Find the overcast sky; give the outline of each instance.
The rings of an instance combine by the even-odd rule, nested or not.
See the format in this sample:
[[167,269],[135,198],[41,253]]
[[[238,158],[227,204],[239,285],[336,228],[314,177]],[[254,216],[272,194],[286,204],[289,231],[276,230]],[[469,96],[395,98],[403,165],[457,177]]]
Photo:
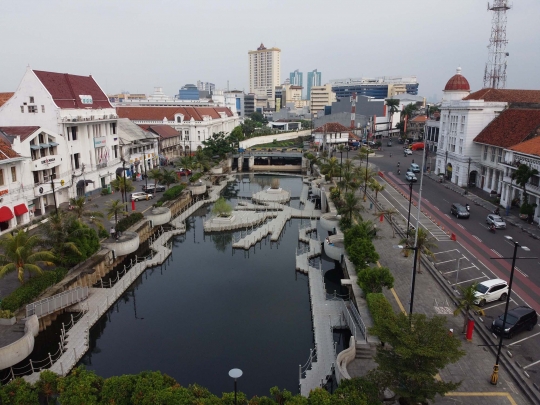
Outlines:
[[[348,77],[399,76],[416,75],[420,84],[419,93],[429,99],[439,98],[446,82],[460,65],[473,90],[481,89],[493,14],[487,11],[485,0],[225,0],[68,0],[34,0],[16,1],[0,0],[0,92],[15,91],[28,65],[33,69],[93,76],[108,94],[123,91],[152,93],[155,86],[161,86],[168,95],[176,94],[181,86],[199,80],[213,82],[219,88],[234,88],[249,91],[247,51],[256,49],[262,41],[266,47],[281,48],[282,81],[296,68],[304,72],[318,68],[324,81]],[[518,0],[508,14],[507,34],[509,55],[506,88],[540,89],[540,2],[536,0]]]

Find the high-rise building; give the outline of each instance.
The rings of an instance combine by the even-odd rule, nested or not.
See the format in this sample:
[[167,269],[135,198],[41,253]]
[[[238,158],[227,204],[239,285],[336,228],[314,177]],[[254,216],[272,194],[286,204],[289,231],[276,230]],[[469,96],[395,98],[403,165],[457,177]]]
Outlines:
[[199,80],[197,82],[197,86],[198,90],[203,91],[207,91],[211,93],[213,93],[215,89],[215,84],[213,83],[207,82],[203,82]]
[[336,101],[336,94],[332,90],[331,84],[327,84],[323,86],[313,86],[311,90],[310,107],[312,114],[316,112],[318,113],[318,116],[325,115],[320,113],[320,111],[324,111],[326,106],[331,106],[332,102]]
[[178,98],[181,100],[199,100],[200,97],[199,93],[199,89],[193,84],[186,84],[179,90],[179,94]]
[[315,86],[320,86],[322,85],[321,76],[321,72],[318,72],[316,68],[314,71],[310,72],[307,73],[307,98],[310,99],[311,97],[311,88]]
[[248,52],[249,58],[249,68],[250,92],[262,97],[266,97],[268,101],[268,107],[275,108],[275,87],[280,84],[281,68],[280,54],[281,50],[278,48],[272,48],[268,49],[261,43],[257,50]]
[[335,92],[338,99],[350,97],[354,93],[361,95],[373,97],[377,99],[385,99],[397,95],[406,93],[417,96],[419,84],[415,75],[410,77],[387,77],[365,78],[351,78],[335,80],[331,80],[332,90]]
[[300,86],[303,87],[303,73],[296,69],[295,71],[290,73],[289,76],[289,82],[288,84],[296,86]]

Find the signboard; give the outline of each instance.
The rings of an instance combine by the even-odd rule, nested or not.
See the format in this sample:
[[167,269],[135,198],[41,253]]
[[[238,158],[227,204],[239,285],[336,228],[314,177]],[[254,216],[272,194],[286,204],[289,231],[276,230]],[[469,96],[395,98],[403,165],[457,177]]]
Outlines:
[[106,137],[98,137],[94,138],[94,144],[95,148],[99,147],[103,147],[106,146]]
[[5,195],[9,193],[9,190],[7,189],[3,189],[5,190],[0,190],[0,196]]
[[48,165],[55,162],[55,157],[48,157],[46,158],[41,160],[39,163],[43,165]]
[[93,104],[93,100],[91,95],[79,95],[80,99],[83,105],[84,104]]

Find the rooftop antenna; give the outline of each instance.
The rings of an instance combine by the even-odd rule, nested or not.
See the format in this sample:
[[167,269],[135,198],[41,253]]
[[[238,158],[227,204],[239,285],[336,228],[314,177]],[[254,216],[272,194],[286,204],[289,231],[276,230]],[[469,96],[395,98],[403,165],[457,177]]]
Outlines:
[[510,55],[506,50],[506,46],[508,42],[506,38],[506,26],[507,20],[506,11],[511,8],[507,0],[495,0],[491,6],[488,1],[487,10],[493,12],[490,42],[488,46],[488,61],[485,68],[483,88],[505,89],[506,85],[506,70],[507,64],[506,57]]

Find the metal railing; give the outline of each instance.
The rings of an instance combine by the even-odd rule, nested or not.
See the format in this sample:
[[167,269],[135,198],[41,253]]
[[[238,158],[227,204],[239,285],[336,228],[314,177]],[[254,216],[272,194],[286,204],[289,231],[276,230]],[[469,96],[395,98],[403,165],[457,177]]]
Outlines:
[[77,288],[68,290],[50,297],[31,303],[26,306],[26,316],[27,318],[35,314],[39,318],[52,313],[58,310],[74,304],[87,298],[89,293],[88,287],[77,287]]

